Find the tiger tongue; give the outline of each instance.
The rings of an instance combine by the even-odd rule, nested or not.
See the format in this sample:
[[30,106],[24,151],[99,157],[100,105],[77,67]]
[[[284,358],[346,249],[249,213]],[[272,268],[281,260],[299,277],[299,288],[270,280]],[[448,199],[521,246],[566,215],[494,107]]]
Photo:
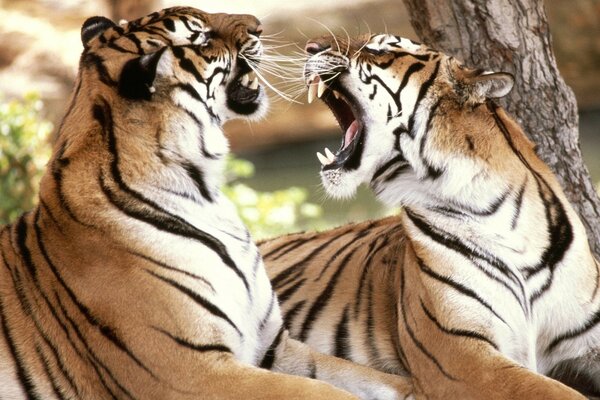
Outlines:
[[347,129],[345,133],[344,140],[344,144],[342,150],[343,150],[349,146],[349,145],[355,137],[357,133],[359,128],[359,124],[357,120],[354,120]]

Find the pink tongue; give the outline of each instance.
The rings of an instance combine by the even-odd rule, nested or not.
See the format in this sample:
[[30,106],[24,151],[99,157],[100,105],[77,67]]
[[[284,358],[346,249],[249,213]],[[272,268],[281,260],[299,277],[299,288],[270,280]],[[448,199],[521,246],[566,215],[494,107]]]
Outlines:
[[355,137],[357,133],[359,128],[359,124],[357,120],[354,120],[351,124],[347,129],[345,133],[344,141],[344,145],[342,150],[348,147],[349,145]]

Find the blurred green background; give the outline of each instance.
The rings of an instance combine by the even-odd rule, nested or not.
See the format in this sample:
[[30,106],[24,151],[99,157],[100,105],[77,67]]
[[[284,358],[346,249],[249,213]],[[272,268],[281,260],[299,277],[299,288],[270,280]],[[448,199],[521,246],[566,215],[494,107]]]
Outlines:
[[[78,56],[81,51],[79,29],[83,20],[90,15],[105,15],[115,19],[132,19],[156,9],[177,4],[186,4],[212,12],[252,13],[260,17],[268,34],[276,33],[280,41],[303,44],[307,38],[324,33],[323,24],[332,27],[344,27],[352,34],[368,30],[392,32],[414,38],[404,6],[396,0],[353,0],[327,3],[316,0],[302,0],[292,3],[270,0],[250,2],[239,0],[220,2],[153,0],[0,0],[0,99],[0,223],[10,221],[23,211],[33,207],[40,174],[49,155],[55,127],[59,124],[76,73]],[[327,147],[333,150],[339,146],[340,134],[334,119],[323,105],[292,104],[275,99],[269,117],[259,122],[228,123],[226,129],[238,158],[232,158],[228,164],[228,182],[225,191],[236,203],[241,214],[257,239],[297,230],[322,229],[347,222],[377,217],[394,212],[381,206],[366,189],[360,190],[356,199],[345,201],[328,200],[320,186],[315,152]],[[600,179],[600,0],[573,0],[568,2],[546,1],[554,47],[561,72],[576,94],[580,111],[580,139],[584,158],[596,183]],[[298,51],[298,46],[291,46],[281,51]]]

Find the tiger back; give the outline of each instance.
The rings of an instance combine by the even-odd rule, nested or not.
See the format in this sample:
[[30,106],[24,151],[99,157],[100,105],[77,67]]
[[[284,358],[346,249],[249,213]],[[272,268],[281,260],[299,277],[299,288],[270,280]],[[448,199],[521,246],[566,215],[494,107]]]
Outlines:
[[0,231],[0,399],[276,399],[285,398],[348,399],[355,397],[317,379],[322,379],[367,398],[403,399],[411,390],[409,382],[315,352],[288,337],[262,259],[233,206],[220,191],[228,143],[221,125],[232,118],[262,116],[268,106],[264,90],[250,73],[262,55],[260,22],[251,15],[210,14],[191,8],[176,6],[118,26],[104,17],[92,17],[83,24],[81,36],[84,47],[75,89],[40,189],[39,206]]
[[361,183],[369,186],[381,201],[404,208],[399,216],[383,220],[350,225],[322,233],[294,234],[259,244],[291,334],[318,349],[389,372],[411,375],[414,381],[416,398],[439,399],[584,399],[582,395],[548,376],[559,377],[588,395],[600,395],[600,314],[599,267],[591,252],[583,224],[566,199],[553,173],[539,158],[521,128],[492,99],[506,95],[514,85],[512,75],[467,68],[453,58],[405,38],[384,34],[349,39],[326,36],[308,41],[304,77],[309,88],[309,102],[317,96],[332,110],[344,134],[340,148],[335,154],[320,155],[322,185],[332,197],[351,197]]

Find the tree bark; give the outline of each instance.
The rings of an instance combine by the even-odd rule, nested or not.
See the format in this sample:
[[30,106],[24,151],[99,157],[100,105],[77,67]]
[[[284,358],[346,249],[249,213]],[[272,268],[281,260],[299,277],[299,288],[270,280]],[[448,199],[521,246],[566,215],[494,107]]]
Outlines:
[[537,153],[555,172],[569,200],[581,217],[588,233],[590,245],[596,256],[600,257],[600,200],[582,158],[578,141],[578,117],[576,100],[572,91],[565,83],[558,70],[554,56],[547,18],[542,0],[403,0],[409,12],[413,28],[422,41],[434,48],[456,57],[469,66],[512,73],[517,81],[511,93],[499,102],[521,125],[529,136],[537,145]]

